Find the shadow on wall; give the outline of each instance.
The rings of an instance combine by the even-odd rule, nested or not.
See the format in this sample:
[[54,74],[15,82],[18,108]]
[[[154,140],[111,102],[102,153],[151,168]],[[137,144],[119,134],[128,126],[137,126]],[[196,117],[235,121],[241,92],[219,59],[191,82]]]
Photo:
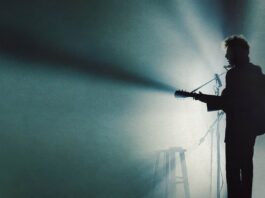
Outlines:
[[108,63],[103,60],[97,60],[92,57],[85,58],[77,55],[71,54],[57,47],[48,44],[39,38],[33,36],[23,31],[8,27],[3,27],[3,25],[0,29],[0,53],[13,58],[25,61],[44,62],[55,63],[59,69],[64,69],[69,70],[72,72],[76,71],[84,73],[102,80],[106,80],[114,82],[118,82],[127,85],[135,86],[160,91],[167,92],[171,94],[174,92],[175,88],[171,86],[158,81],[149,77],[144,76],[128,70],[123,67]]

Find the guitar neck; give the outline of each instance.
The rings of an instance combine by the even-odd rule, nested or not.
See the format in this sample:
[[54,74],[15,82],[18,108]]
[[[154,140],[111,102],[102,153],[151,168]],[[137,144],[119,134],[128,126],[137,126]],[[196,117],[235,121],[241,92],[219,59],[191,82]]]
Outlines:
[[199,93],[188,92],[181,90],[177,90],[175,93],[175,97],[179,98],[183,98],[192,97],[192,98],[201,97],[208,98],[219,97],[219,96],[204,94],[201,93],[197,94]]

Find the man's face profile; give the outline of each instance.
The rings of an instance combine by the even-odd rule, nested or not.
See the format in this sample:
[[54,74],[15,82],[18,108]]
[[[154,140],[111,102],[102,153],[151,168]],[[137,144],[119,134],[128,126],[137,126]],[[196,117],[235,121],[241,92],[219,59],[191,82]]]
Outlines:
[[225,56],[228,61],[230,65],[234,65],[235,63],[235,57],[236,59],[235,54],[235,53],[233,49],[231,47],[227,47],[226,51],[226,55]]

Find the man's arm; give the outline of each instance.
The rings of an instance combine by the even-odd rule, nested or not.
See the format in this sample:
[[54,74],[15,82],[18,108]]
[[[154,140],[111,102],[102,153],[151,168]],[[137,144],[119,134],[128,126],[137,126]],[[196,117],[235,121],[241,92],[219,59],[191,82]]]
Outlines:
[[197,94],[199,95],[194,98],[197,100],[201,100],[199,101],[203,102],[207,104],[207,110],[210,111],[223,110],[224,108],[223,96],[206,95],[201,93],[199,94]]

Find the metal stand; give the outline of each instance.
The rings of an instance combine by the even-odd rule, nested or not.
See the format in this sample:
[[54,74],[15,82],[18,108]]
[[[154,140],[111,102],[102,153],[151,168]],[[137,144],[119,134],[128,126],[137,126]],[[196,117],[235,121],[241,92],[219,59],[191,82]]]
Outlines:
[[[164,192],[158,192],[153,194],[153,198],[161,197],[168,198],[176,198],[177,196],[177,184],[183,184],[184,188],[184,194],[185,198],[190,198],[190,194],[188,178],[186,163],[185,156],[185,151],[183,148],[179,147],[172,147],[166,150],[162,150],[158,152],[155,165],[154,178],[154,190],[158,181],[163,182]],[[181,170],[182,175],[177,177],[176,172],[176,154],[179,155]],[[160,196],[156,196],[159,194],[160,193]],[[161,169],[158,168],[161,167]]]
[[[215,125],[216,123],[216,146],[217,164],[217,192],[216,197],[219,198],[221,197],[221,168],[220,149],[220,136],[219,123],[221,118],[223,114],[223,112],[219,111],[217,113],[217,118],[215,122],[213,124]],[[220,76],[226,73],[227,72],[224,72],[220,74],[215,74],[214,78],[211,80],[200,86],[191,92],[194,92],[200,89],[210,83],[214,81],[216,82],[215,89],[215,95],[217,95],[218,96],[220,92],[220,88],[222,85],[221,81],[219,76]],[[210,182],[211,182],[210,191],[210,198],[212,194],[212,176],[213,176],[212,172],[212,168],[213,156],[212,157],[213,151],[213,131],[211,134],[211,174],[210,172],[211,177]],[[204,140],[205,136],[208,134],[209,130],[208,130],[206,134],[202,139]]]
[[[217,149],[216,148],[217,159],[217,198],[220,198],[221,194],[221,187],[220,183],[221,179],[221,168],[220,151],[220,131],[219,127],[221,115],[222,115],[220,111],[218,111],[217,114],[216,132],[217,141],[216,143]],[[220,91],[220,87],[223,85],[219,82],[219,79],[216,79],[216,89],[215,93],[218,97]]]

